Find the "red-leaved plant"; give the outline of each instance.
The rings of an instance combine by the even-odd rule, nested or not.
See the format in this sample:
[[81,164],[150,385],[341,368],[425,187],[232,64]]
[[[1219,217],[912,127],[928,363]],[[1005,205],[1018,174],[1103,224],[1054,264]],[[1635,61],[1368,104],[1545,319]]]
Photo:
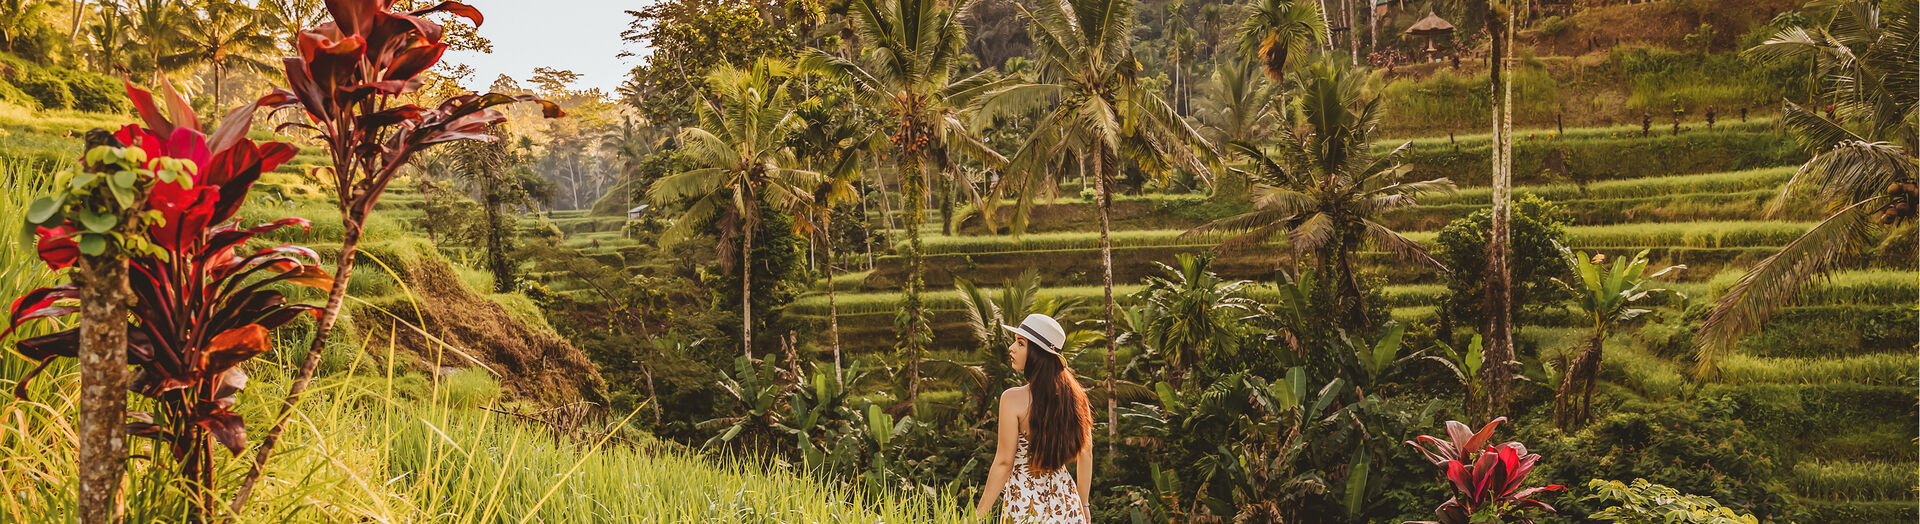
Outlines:
[[333,283],[308,353],[295,375],[276,423],[263,440],[230,508],[237,515],[245,505],[270,456],[289,415],[307,388],[342,305],[364,223],[387,186],[413,155],[434,144],[463,140],[494,140],[487,127],[506,118],[494,106],[521,101],[540,103],[547,118],[563,116],[559,105],[529,96],[494,94],[453,96],[430,108],[403,102],[399,96],[417,90],[421,84],[419,76],[437,63],[450,46],[442,40],[444,27],[423,17],[436,12],[464,17],[477,26],[484,21],[478,9],[452,0],[411,12],[393,12],[394,0],[326,0],[331,20],[297,33],[298,56],[282,59],[288,90],[275,90],[250,107],[299,108],[307,121],[282,124],[279,130],[307,130],[329,153],[332,166],[315,169],[319,179],[331,181],[345,228]]
[[1418,449],[1435,465],[1439,467],[1455,495],[1436,509],[1439,521],[1416,521],[1422,524],[1477,524],[1532,523],[1531,511],[1555,512],[1551,506],[1532,497],[1547,491],[1561,490],[1564,486],[1556,485],[1521,489],[1540,456],[1528,453],[1524,445],[1514,441],[1488,446],[1494,430],[1507,418],[1501,417],[1490,422],[1476,432],[1459,421],[1446,421],[1448,439],[1422,435],[1405,443]]
[[[155,411],[126,413],[128,435],[152,438],[164,444],[194,500],[196,511],[206,511],[211,502],[214,442],[236,455],[246,447],[246,421],[230,409],[249,379],[240,364],[271,349],[268,332],[317,307],[289,303],[274,284],[296,284],[330,289],[333,280],[320,268],[314,251],[289,245],[242,251],[254,236],[290,225],[308,226],[305,219],[289,218],[250,227],[231,220],[260,176],[295,155],[296,148],[280,141],[257,144],[244,137],[251,118],[230,118],[211,136],[202,132],[197,118],[169,87],[170,121],[149,92],[127,84],[127,90],[145,126],[128,125],[110,135],[99,130],[89,135],[100,144],[89,150],[81,176],[122,176],[147,182],[122,186],[145,188],[143,237],[123,241],[140,249],[126,249],[133,303],[128,307],[126,362],[139,370],[127,388],[154,401]],[[39,256],[54,270],[73,265],[83,249],[74,239],[92,230],[86,216],[55,215],[42,220],[37,230]],[[72,281],[23,294],[12,303],[7,334],[29,320],[76,314],[81,287]],[[81,335],[79,327],[18,341],[19,354],[41,363],[18,382],[14,394],[25,399],[28,383],[56,357],[77,358]],[[85,276],[69,272],[70,281]]]

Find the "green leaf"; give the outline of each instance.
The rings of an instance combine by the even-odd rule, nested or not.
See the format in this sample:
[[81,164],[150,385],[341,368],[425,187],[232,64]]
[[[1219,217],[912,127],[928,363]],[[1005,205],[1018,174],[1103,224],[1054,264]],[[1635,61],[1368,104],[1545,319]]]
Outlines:
[[78,246],[82,253],[89,256],[98,256],[104,254],[108,244],[108,240],[106,235],[90,233],[86,233],[81,235]]
[[1373,349],[1373,369],[1375,373],[1383,373],[1397,356],[1404,337],[1405,327],[1397,322],[1390,322],[1387,332],[1383,336],[1375,345]]
[[80,189],[94,182],[100,176],[96,173],[88,172],[80,172],[73,175],[69,182],[69,187],[73,189]]
[[132,207],[136,201],[134,193],[131,187],[122,187],[113,185],[109,185],[110,192],[113,196],[116,203],[121,209]]
[[1467,354],[1464,362],[1469,380],[1478,376],[1478,371],[1483,367],[1484,361],[1482,336],[1476,334],[1470,342]]
[[56,199],[52,197],[41,197],[32,203],[26,218],[28,223],[37,224],[45,224],[57,214],[64,205],[64,199]]
[[742,425],[734,425],[727,430],[719,439],[723,442],[730,441],[738,435],[742,430],[744,426]]
[[131,170],[122,170],[114,173],[111,177],[111,185],[117,188],[125,188],[129,189],[133,188],[138,176],[136,172]]
[[1365,449],[1361,448],[1354,451],[1355,456],[1349,471],[1345,494],[1345,508],[1347,516],[1350,520],[1356,519],[1358,515],[1364,506],[1366,486],[1370,468],[1370,456]]
[[117,216],[112,214],[99,214],[89,209],[82,209],[79,214],[79,220],[84,227],[89,231],[93,233],[108,233],[118,224]]

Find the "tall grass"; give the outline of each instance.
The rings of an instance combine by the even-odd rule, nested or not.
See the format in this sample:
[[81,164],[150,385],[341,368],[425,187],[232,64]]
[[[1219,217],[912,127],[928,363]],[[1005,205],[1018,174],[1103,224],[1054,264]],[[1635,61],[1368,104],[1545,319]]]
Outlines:
[[[903,296],[901,292],[875,292],[871,293],[843,293],[838,295],[837,304],[840,315],[894,314]],[[1389,285],[1384,290],[1386,306],[1397,308],[1429,306],[1437,303],[1446,290],[1444,285],[1435,284]],[[1048,287],[1040,290],[1038,298],[1078,298],[1098,302],[1104,300],[1104,287],[1096,285]],[[922,299],[928,309],[939,311],[956,311],[964,309],[965,305],[959,292],[955,290],[923,292]],[[788,306],[787,312],[802,315],[825,316],[827,312],[827,300],[825,294],[811,294],[797,299]],[[1247,289],[1248,297],[1268,303],[1278,301],[1279,291],[1267,286],[1254,286]],[[1143,285],[1114,285],[1115,299],[1120,300],[1142,289]]]
[[[1795,239],[1810,227],[1809,223],[1773,221],[1706,221],[1644,224],[1615,224],[1591,226],[1574,226],[1566,228],[1568,242],[1574,247],[1651,247],[1670,246],[1708,248],[1729,247],[1778,246]],[[924,252],[931,255],[1093,250],[1099,248],[1098,232],[1057,232],[1018,236],[941,236],[923,239]],[[1184,236],[1185,230],[1133,230],[1112,232],[1110,239],[1115,247],[1204,247],[1216,245],[1227,236],[1214,234]],[[1419,242],[1430,242],[1436,234],[1432,232],[1405,232],[1405,236]]]
[[1910,463],[1876,462],[1872,463],[1839,461],[1807,460],[1795,465],[1790,483],[1793,488],[1803,496],[1829,500],[1905,500],[1910,504],[1916,480],[1915,467]]
[[[947,499],[870,494],[848,483],[822,482],[736,458],[708,456],[656,444],[616,422],[585,428],[603,436],[583,439],[564,438],[545,427],[477,407],[500,404],[500,384],[484,371],[469,368],[444,375],[411,373],[392,347],[358,349],[339,372],[322,377],[290,421],[285,450],[272,461],[251,505],[240,515],[212,515],[244,522],[582,522],[959,522],[958,503]],[[24,401],[0,395],[0,509],[0,522],[69,522],[74,516],[76,432],[71,422],[78,383],[70,365],[61,362],[33,382]],[[181,497],[150,442],[132,438],[126,492],[129,522],[174,522],[189,518]],[[265,425],[288,385],[290,358],[245,363],[253,381],[234,407],[254,426]],[[0,293],[7,299],[53,280],[28,244],[9,234],[0,249]],[[12,184],[0,197],[0,212],[16,211],[43,188],[41,174],[8,167],[0,172],[32,184]],[[0,390],[12,390],[25,361],[11,352],[0,357]],[[248,456],[218,460],[216,478],[232,480],[245,470]],[[358,318],[360,329],[400,329],[388,319]],[[280,345],[306,346],[281,335]],[[402,284],[401,300],[415,300]]]
[[1722,364],[1718,380],[1730,384],[1768,383],[1821,384],[1847,383],[1873,385],[1901,385],[1914,376],[1916,368],[1920,365],[1912,352],[1857,355],[1837,358],[1773,358],[1735,355]]
[[[1795,167],[1777,167],[1706,174],[1669,176],[1601,181],[1588,184],[1584,194],[1577,185],[1571,183],[1528,186],[1518,189],[1550,200],[1561,201],[1607,199],[1643,198],[1695,193],[1732,193],[1759,190],[1775,190],[1792,177]],[[1490,188],[1463,188],[1456,193],[1427,195],[1421,198],[1422,205],[1474,204],[1487,206],[1490,201]]]
[[[1832,273],[1819,282],[1800,292],[1795,298],[1796,303],[1804,305],[1868,304],[1883,305],[1911,305],[1920,299],[1920,278],[1910,271],[1888,270],[1856,270]],[[1723,293],[1745,275],[1740,271],[1725,271],[1716,275],[1709,283],[1709,291],[1716,297]]]

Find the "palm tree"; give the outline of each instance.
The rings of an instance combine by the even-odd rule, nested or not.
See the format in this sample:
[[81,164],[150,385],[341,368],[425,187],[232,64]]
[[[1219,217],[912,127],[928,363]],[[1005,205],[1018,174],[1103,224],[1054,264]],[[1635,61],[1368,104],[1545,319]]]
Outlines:
[[1073,150],[1091,159],[1101,221],[1101,249],[1105,303],[1103,320],[1105,332],[1109,439],[1108,462],[1112,462],[1118,426],[1115,362],[1116,329],[1110,230],[1113,187],[1123,146],[1136,151],[1149,151],[1210,180],[1212,175],[1194,149],[1202,149],[1210,159],[1212,148],[1157,95],[1137,84],[1141,66],[1132,53],[1131,35],[1136,21],[1134,0],[1065,0],[1039,2],[1037,11],[1029,13],[1029,31],[1039,52],[1038,81],[1001,88],[986,100],[982,116],[1022,114],[1037,108],[1050,108],[1009,163],[1009,174],[1001,180],[997,194],[1013,193],[1017,199],[1013,228],[1016,234],[1024,231],[1026,216],[1050,165]]
[[609,133],[602,137],[599,146],[618,166],[618,180],[606,191],[626,194],[630,197],[622,201],[621,213],[633,207],[632,196],[637,188],[646,186],[645,181],[640,180],[642,166],[648,157],[656,151],[665,138],[665,129],[655,126],[634,123],[632,116],[627,116],[618,130]]
[[128,37],[129,27],[128,11],[117,1],[107,1],[100,4],[98,10],[100,21],[86,26],[85,34],[91,48],[89,53],[94,69],[103,72],[126,72],[132,43]]
[[840,204],[859,200],[861,195],[854,184],[862,179],[863,151],[878,134],[826,98],[815,96],[802,101],[798,112],[808,124],[794,142],[800,158],[823,175],[818,186],[811,189],[813,201],[808,208],[807,219],[800,222],[811,238],[825,247],[825,266],[829,311],[829,344],[834,357],[835,380],[844,380],[839,330],[835,276],[837,259],[833,234],[833,215]]
[[1292,68],[1291,63],[1298,63],[1294,58],[1303,57],[1324,42],[1330,48],[1324,5],[1312,3],[1302,0],[1260,0],[1249,6],[1240,30],[1240,48],[1242,52],[1259,58],[1269,78],[1279,82]]
[[1833,120],[1790,102],[1784,102],[1782,119],[1813,155],[1788,182],[1769,210],[1776,213],[1789,203],[1809,194],[1827,208],[1828,218],[1753,267],[1718,300],[1695,341],[1696,375],[1709,374],[1743,336],[1753,332],[1820,276],[1840,268],[1883,236],[1886,242],[1913,242],[1916,195],[1916,87],[1916,2],[1909,0],[1878,2],[1851,0],[1835,5],[1827,28],[1787,28],[1746,53],[1762,61],[1811,56],[1832,88],[1826,95],[1832,103]]
[[[1591,401],[1601,364],[1604,340],[1614,326],[1631,320],[1650,311],[1640,307],[1644,302],[1668,296],[1684,298],[1683,294],[1667,289],[1648,286],[1652,280],[1674,271],[1686,269],[1685,265],[1671,266],[1647,275],[1648,251],[1643,249],[1630,259],[1615,258],[1610,269],[1603,267],[1605,255],[1590,256],[1585,251],[1574,253],[1559,247],[1569,266],[1577,268],[1578,285],[1572,285],[1558,279],[1553,279],[1576,295],[1576,303],[1584,313],[1592,328],[1587,345],[1572,362],[1561,366],[1560,382],[1555,398],[1555,424],[1564,431],[1582,425],[1591,420]],[[1572,404],[1575,393],[1583,396],[1576,410]]]
[[729,265],[733,239],[742,238],[739,249],[742,288],[742,348],[746,357],[752,359],[752,289],[751,284],[753,235],[760,222],[762,205],[783,212],[796,212],[812,200],[811,190],[820,184],[820,174],[792,167],[799,164],[786,144],[801,122],[795,115],[785,87],[792,72],[784,62],[764,58],[747,70],[725,66],[718,68],[705,77],[713,98],[698,107],[700,126],[683,129],[678,138],[685,156],[699,167],[663,178],[649,188],[649,199],[660,206],[692,199],[685,211],[661,236],[662,245],[671,245],[691,237],[696,228],[711,222],[719,229],[721,262]]
[[47,10],[55,3],[43,1],[37,2],[33,0],[0,0],[0,44],[6,52],[13,53],[15,42],[44,27]]
[[1380,119],[1379,98],[1363,99],[1364,75],[1328,60],[1307,67],[1295,78],[1301,89],[1303,129],[1280,128],[1276,154],[1270,155],[1251,142],[1231,142],[1230,149],[1255,162],[1257,186],[1250,191],[1254,210],[1197,227],[1187,234],[1220,231],[1240,233],[1217,246],[1222,252],[1262,244],[1284,234],[1294,254],[1295,265],[1306,255],[1312,254],[1315,274],[1332,279],[1332,317],[1341,319],[1349,331],[1362,332],[1374,325],[1364,301],[1364,293],[1353,267],[1353,252],[1368,244],[1415,262],[1448,271],[1418,243],[1373,220],[1386,212],[1415,205],[1421,193],[1454,191],[1454,184],[1445,178],[1405,183],[1397,178],[1408,169],[1397,162],[1409,144],[1403,144],[1387,155],[1375,157],[1370,152],[1371,136]]
[[163,71],[177,71],[201,64],[210,65],[213,75],[214,107],[222,107],[222,87],[225,71],[236,68],[243,71],[264,72],[274,70],[274,65],[267,60],[278,49],[262,17],[249,6],[228,0],[208,0],[196,9],[189,8],[179,27],[180,35],[178,52],[160,57],[157,63]]
[[[1251,59],[1230,55],[1222,55],[1209,79],[1201,87],[1201,96],[1197,98],[1193,115],[1200,125],[1200,129],[1213,144],[1225,144],[1235,141],[1263,143],[1281,123],[1284,107],[1278,86],[1269,82],[1259,73],[1260,69]],[[1235,176],[1232,182],[1241,186],[1234,188],[1217,187],[1216,191],[1244,191],[1248,180]]]
[[273,39],[287,46],[289,50],[293,49],[296,36],[300,30],[317,25],[327,19],[328,13],[323,2],[319,0],[263,0],[258,7],[263,11]]
[[142,65],[153,70],[158,70],[162,57],[174,53],[179,37],[179,20],[182,16],[179,6],[174,0],[129,0],[127,15],[130,29],[138,37],[135,41],[136,49],[149,61]]
[[1146,320],[1147,343],[1165,352],[1167,364],[1165,378],[1177,390],[1190,369],[1200,363],[1213,348],[1230,343],[1240,334],[1239,319],[1262,309],[1258,302],[1245,295],[1252,282],[1246,280],[1226,281],[1210,270],[1211,257],[1182,253],[1177,256],[1177,267],[1156,263],[1166,275],[1148,277],[1139,297],[1151,308]]
[[917,405],[919,386],[919,359],[930,330],[921,301],[921,225],[925,219],[924,200],[928,193],[927,172],[948,173],[954,168],[949,151],[965,153],[994,166],[1004,163],[1004,158],[978,139],[977,135],[962,123],[960,101],[970,100],[998,84],[994,74],[984,71],[956,81],[949,76],[964,58],[965,29],[956,13],[966,8],[966,0],[853,0],[849,6],[858,36],[867,47],[856,61],[815,50],[807,57],[804,65],[853,83],[863,104],[886,113],[896,124],[891,139],[897,172],[902,180],[904,228],[908,237],[906,290],[900,317],[901,341],[908,354],[908,403]]

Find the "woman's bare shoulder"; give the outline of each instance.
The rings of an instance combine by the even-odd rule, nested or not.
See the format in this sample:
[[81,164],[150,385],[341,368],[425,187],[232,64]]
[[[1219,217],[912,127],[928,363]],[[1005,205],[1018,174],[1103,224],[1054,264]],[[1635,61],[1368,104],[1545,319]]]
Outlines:
[[1013,402],[1023,404],[1030,402],[1031,398],[1030,393],[1027,386],[1023,385],[1006,389],[1000,397],[1003,402]]

